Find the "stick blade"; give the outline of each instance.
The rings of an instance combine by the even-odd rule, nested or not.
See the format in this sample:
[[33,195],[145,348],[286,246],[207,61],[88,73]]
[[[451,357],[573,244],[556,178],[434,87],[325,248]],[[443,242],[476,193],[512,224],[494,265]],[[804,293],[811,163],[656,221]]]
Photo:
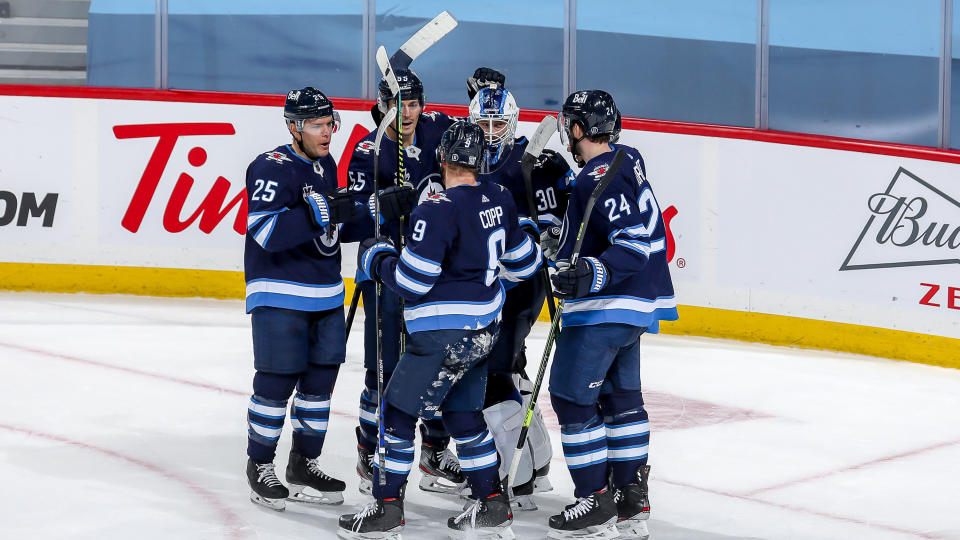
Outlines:
[[427,49],[442,38],[457,26],[458,22],[446,9],[421,28],[402,45],[398,51],[391,56],[390,63],[398,69],[405,69],[421,54]]
[[392,63],[388,60],[386,50],[384,46],[380,46],[376,53],[376,60],[379,68],[391,91],[392,95],[396,95],[399,91],[399,85],[394,71],[392,67]]
[[386,128],[393,122],[396,117],[397,113],[396,107],[391,107],[384,115],[379,126],[376,134],[374,143],[375,153],[379,155],[380,144]]
[[540,123],[531,137],[524,153],[529,154],[535,157],[539,157],[551,138],[558,130],[556,118],[551,116],[545,116]]

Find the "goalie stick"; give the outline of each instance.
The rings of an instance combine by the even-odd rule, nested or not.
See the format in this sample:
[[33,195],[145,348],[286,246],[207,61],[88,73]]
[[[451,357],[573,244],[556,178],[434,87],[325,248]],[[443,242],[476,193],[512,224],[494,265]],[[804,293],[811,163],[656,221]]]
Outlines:
[[389,64],[395,68],[401,70],[409,68],[410,64],[425,51],[457,26],[459,22],[447,11],[443,11],[422,27],[401,46],[389,59]]
[[[547,116],[542,119],[535,132],[530,139],[523,156],[521,167],[530,215],[539,230],[539,214],[533,193],[532,173],[537,160],[550,139],[557,130],[557,121],[555,117]],[[548,309],[551,319],[555,318],[556,310],[545,256],[541,255],[541,274],[544,284]]]
[[[556,338],[563,309],[564,302],[562,298],[558,303],[556,313],[552,320],[544,351],[529,402],[526,407],[524,419],[517,445],[512,458],[506,484],[510,487],[516,474],[530,425],[547,364]],[[583,243],[586,228],[597,200],[618,172],[621,167],[625,154],[622,149],[618,149],[614,155],[609,167],[597,183],[587,201],[582,219],[578,229],[574,246],[570,260],[571,267],[575,266]]]

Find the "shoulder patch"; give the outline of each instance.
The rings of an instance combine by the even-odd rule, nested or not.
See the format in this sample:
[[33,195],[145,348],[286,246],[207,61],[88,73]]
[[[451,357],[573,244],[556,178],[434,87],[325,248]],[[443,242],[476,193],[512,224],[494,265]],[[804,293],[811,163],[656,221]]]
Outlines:
[[436,120],[437,116],[440,113],[437,111],[433,111],[429,112],[421,113],[421,117],[426,117],[432,120]]
[[369,154],[373,152],[375,148],[375,142],[368,140],[361,140],[356,146],[355,151],[361,153],[365,154]]
[[609,163],[603,163],[595,166],[593,170],[587,173],[588,175],[592,177],[594,181],[599,181],[600,178],[606,173],[609,168]]
[[293,162],[285,153],[277,151],[270,151],[263,154],[266,158],[268,160],[274,161],[282,165],[285,162]]
[[444,192],[440,192],[436,193],[427,193],[426,197],[423,201],[427,202],[439,203],[444,202],[451,202],[450,200]]

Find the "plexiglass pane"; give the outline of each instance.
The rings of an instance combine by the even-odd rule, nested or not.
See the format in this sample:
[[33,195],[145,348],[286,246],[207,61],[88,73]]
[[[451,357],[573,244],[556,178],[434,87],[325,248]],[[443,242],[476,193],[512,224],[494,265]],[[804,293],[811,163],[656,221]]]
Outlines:
[[[379,0],[376,4],[376,44],[385,46],[390,55],[398,49],[415,31],[446,8],[458,19],[459,25],[449,34],[415,61],[411,67],[423,81],[427,101],[459,105],[468,103],[465,82],[476,67],[485,66],[497,69],[506,75],[506,85],[515,96],[520,107],[531,109],[556,109],[562,92],[563,1],[517,1],[491,0],[483,2],[462,2]],[[372,80],[379,81],[379,72],[374,71]]]
[[151,88],[155,87],[155,0],[93,0],[90,4],[87,39],[87,77],[89,85],[98,86]]
[[628,116],[745,126],[754,125],[757,0],[681,0],[670,2],[651,0],[617,0],[600,3],[582,1],[577,3],[577,54],[576,89],[600,88],[610,91],[623,114]]
[[769,103],[769,128],[775,129],[933,146],[937,145],[938,115],[938,76],[940,0],[771,0]]

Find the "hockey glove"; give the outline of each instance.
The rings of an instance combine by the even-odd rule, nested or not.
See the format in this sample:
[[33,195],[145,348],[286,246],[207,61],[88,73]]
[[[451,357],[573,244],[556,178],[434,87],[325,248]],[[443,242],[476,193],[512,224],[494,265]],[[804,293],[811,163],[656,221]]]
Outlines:
[[481,88],[493,86],[502,87],[505,85],[505,75],[494,69],[485,67],[478,67],[475,71],[472,77],[467,79],[467,85],[468,97],[472,100],[474,96],[478,93]]
[[304,199],[310,210],[311,217],[316,225],[325,229],[328,225],[349,221],[353,212],[355,204],[351,196],[344,187],[334,192],[326,195],[316,192],[311,189],[305,189],[303,195]]
[[550,149],[543,149],[534,166],[534,174],[551,182],[565,177],[572,171],[568,163],[560,153]]
[[[408,185],[401,186],[392,186],[380,191],[379,197],[381,220],[381,224],[403,218],[408,217],[418,202],[419,197],[415,189]],[[376,220],[374,198],[372,193],[368,200],[368,206],[371,216]]]
[[552,261],[554,261],[559,250],[561,231],[561,227],[557,226],[553,226],[545,229],[544,231],[540,233],[540,243],[545,258]]
[[593,257],[585,257],[578,260],[575,266],[571,267],[565,260],[557,263],[558,271],[551,278],[556,296],[563,299],[571,299],[580,298],[592,293],[598,293],[607,282],[607,272],[603,264],[597,259]]
[[391,239],[385,236],[377,238],[368,238],[361,243],[358,249],[358,257],[357,264],[358,268],[371,278],[379,281],[379,277],[377,274],[377,269],[384,258],[388,256],[398,256],[398,253]]

